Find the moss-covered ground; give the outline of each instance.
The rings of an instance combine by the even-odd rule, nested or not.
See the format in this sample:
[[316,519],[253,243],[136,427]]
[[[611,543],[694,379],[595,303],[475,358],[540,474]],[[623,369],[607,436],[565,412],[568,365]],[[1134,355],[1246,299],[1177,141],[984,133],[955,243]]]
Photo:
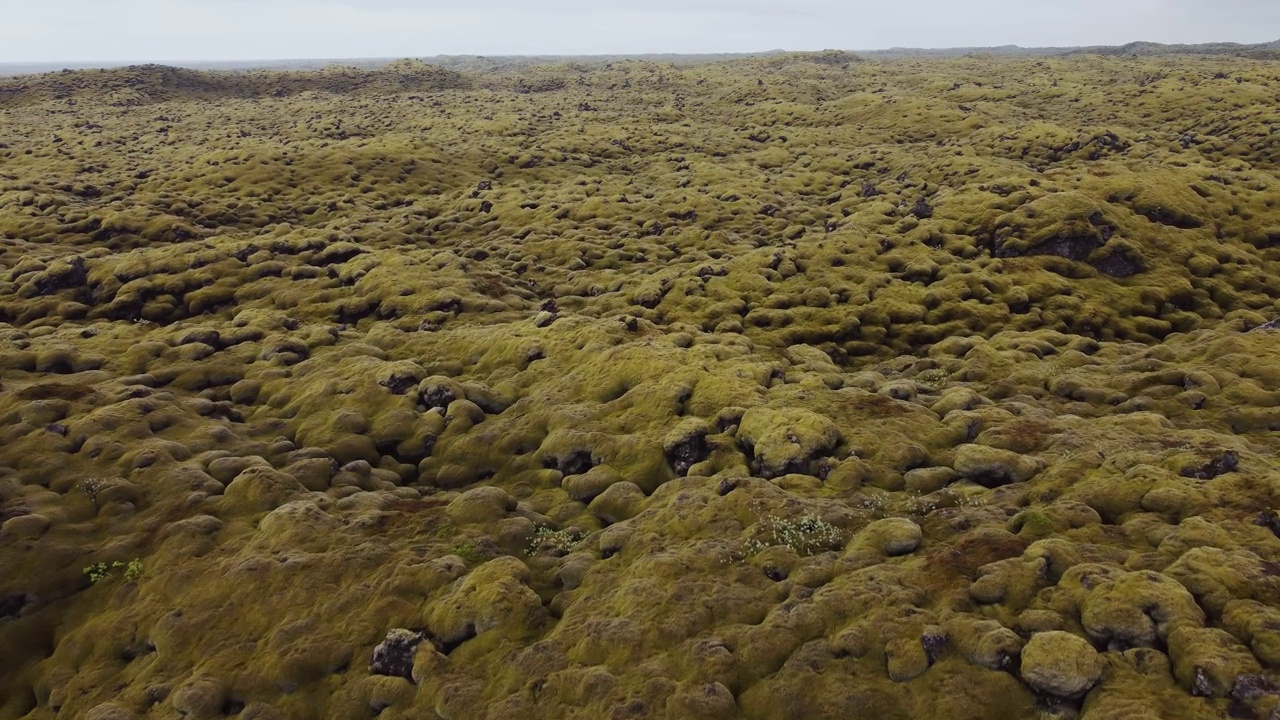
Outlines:
[[679,66],[625,61],[458,73],[405,60],[383,70],[213,74],[150,66],[0,80],[0,719],[547,718],[927,718],[1143,720],[1276,717],[1280,686],[1280,329],[1280,63],[1231,57],[1069,57],[867,61],[838,52]]

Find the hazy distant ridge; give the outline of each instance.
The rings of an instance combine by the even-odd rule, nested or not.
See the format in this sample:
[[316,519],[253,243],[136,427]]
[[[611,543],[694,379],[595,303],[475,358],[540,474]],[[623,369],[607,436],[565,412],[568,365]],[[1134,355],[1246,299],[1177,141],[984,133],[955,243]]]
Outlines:
[[[912,48],[896,47],[885,49],[853,51],[864,57],[878,59],[917,57],[956,57],[975,54],[1009,56],[1053,56],[1074,54],[1125,55],[1151,56],[1180,54],[1235,55],[1257,59],[1280,59],[1280,39],[1269,43],[1247,44],[1234,43],[1168,44],[1139,41],[1117,46],[1049,47],[1025,47],[1010,45],[990,47]],[[479,72],[512,70],[539,64],[612,62],[630,60],[684,64],[705,63],[782,54],[783,49],[754,53],[682,54],[555,55],[493,56],[471,55],[442,55],[415,58],[429,64],[457,71]],[[188,61],[170,64],[184,69],[218,71],[275,70],[315,70],[337,66],[369,70],[379,69],[394,63],[397,58],[362,58],[358,59],[300,59],[245,61]],[[52,63],[0,63],[0,75],[38,74],[68,69],[75,70],[124,67],[131,63]]]
[[142,65],[108,69],[52,72],[34,76],[13,77],[0,81],[0,107],[29,104],[51,100],[77,101],[90,98],[119,107],[143,105],[181,98],[254,98],[281,97],[316,91],[338,94],[386,94],[400,92],[425,92],[469,88],[472,82],[458,72],[413,60],[402,60],[384,64],[380,69],[334,66],[312,71],[251,70],[235,72],[198,70],[161,65]]
[[934,49],[924,48],[904,48],[898,47],[881,50],[859,51],[861,55],[871,58],[914,57],[955,57],[974,54],[1017,56],[1049,56],[1079,54],[1094,54],[1112,56],[1149,56],[1183,54],[1222,55],[1237,55],[1249,57],[1262,57],[1270,53],[1272,58],[1280,48],[1280,39],[1274,42],[1255,44],[1222,43],[1188,44],[1167,44],[1139,41],[1117,46],[1041,47],[1023,47],[1016,45],[1009,45],[993,47],[967,47]]

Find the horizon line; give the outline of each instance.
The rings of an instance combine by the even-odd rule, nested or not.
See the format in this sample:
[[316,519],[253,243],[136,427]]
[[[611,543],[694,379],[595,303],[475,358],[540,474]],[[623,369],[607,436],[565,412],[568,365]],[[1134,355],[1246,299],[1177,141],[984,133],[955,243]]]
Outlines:
[[77,69],[92,69],[99,67],[119,67],[135,65],[175,65],[182,63],[195,63],[208,64],[219,63],[358,62],[392,61],[405,59],[452,58],[502,59],[509,58],[575,58],[693,56],[740,55],[762,55],[784,53],[808,53],[834,51],[856,53],[878,53],[912,51],[935,52],[1015,48],[1025,50],[1074,50],[1086,48],[1117,48],[1138,44],[1172,47],[1192,47],[1210,45],[1232,45],[1248,47],[1280,43],[1278,39],[1270,42],[1246,43],[1225,40],[1199,43],[1165,43],[1143,40],[1135,40],[1116,45],[1067,45],[1025,46],[1014,43],[995,45],[965,45],[932,47],[920,46],[900,46],[854,49],[841,48],[799,49],[773,48],[766,50],[714,51],[610,52],[584,53],[440,53],[428,55],[349,56],[341,57],[267,57],[245,58],[177,58],[143,60],[107,59],[81,60],[0,60],[0,66],[52,66],[64,63],[67,69],[76,69],[70,66],[85,66]]

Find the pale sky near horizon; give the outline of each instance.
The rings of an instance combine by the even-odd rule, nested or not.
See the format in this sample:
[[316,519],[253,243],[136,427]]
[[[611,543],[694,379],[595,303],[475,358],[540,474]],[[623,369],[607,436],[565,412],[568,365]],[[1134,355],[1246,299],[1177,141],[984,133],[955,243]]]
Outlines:
[[1280,39],[1280,0],[836,0],[466,0],[44,0],[19,0],[5,10],[0,62],[151,62],[432,56],[439,54],[600,54],[745,52],[771,50],[876,49],[898,46],[922,47],[1118,45],[1137,40],[1170,43],[1226,42],[1257,43]]

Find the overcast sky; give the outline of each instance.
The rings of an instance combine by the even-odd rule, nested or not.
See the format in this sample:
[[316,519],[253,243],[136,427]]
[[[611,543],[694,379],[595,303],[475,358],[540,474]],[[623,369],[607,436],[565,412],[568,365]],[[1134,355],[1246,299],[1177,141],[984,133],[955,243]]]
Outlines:
[[43,62],[156,61],[429,56],[439,54],[576,54],[844,49],[1018,45],[1028,46],[1118,44],[1139,40],[1170,43],[1223,41],[1260,42],[1280,39],[1280,0],[350,0],[14,0],[4,11],[0,62]]

